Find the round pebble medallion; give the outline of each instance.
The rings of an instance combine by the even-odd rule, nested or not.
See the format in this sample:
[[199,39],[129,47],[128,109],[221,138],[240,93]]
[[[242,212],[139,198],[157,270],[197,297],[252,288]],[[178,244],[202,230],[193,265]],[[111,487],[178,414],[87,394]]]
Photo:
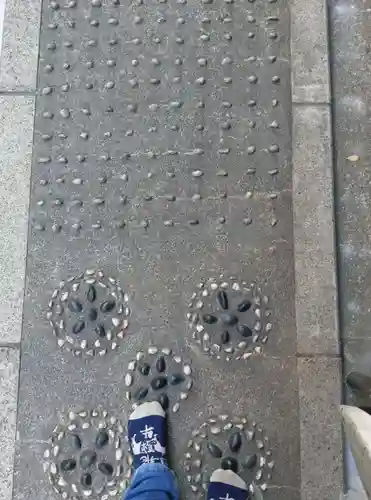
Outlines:
[[159,348],[155,346],[150,346],[146,352],[142,351],[137,352],[135,359],[130,362],[125,377],[125,384],[127,388],[126,397],[133,402],[132,407],[134,410],[140,402],[158,400],[165,410],[170,410],[174,413],[178,412],[182,401],[188,399],[189,392],[193,386],[192,369],[189,363],[185,363],[180,356],[174,355],[169,348]]
[[96,409],[92,410],[71,411],[61,419],[54,429],[49,441],[51,445],[44,451],[44,468],[55,491],[61,495],[63,499],[78,500],[89,497],[93,499],[106,500],[110,498],[119,498],[127,487],[131,474],[131,457],[126,439],[127,431],[121,421],[104,410]]
[[218,468],[231,469],[242,477],[248,486],[250,493],[258,497],[259,493],[266,490],[275,464],[272,458],[272,453],[269,449],[268,440],[261,426],[245,417],[231,416],[224,414],[208,418],[199,428],[193,431],[185,452],[182,466],[185,472],[187,490],[193,493],[198,498],[204,498],[212,472]]
[[192,338],[205,354],[229,361],[249,359],[252,355],[261,353],[263,345],[267,342],[269,333],[272,329],[271,311],[268,305],[269,299],[255,283],[248,284],[244,281],[241,282],[232,277],[227,280],[222,275],[219,279],[211,278],[205,283],[199,283],[197,292],[193,293],[187,315],[188,324],[192,334]]
[[47,316],[59,346],[71,352],[76,356],[102,356],[118,348],[118,343],[126,334],[129,324],[128,319],[130,315],[129,300],[128,294],[124,291],[116,279],[110,276],[106,277],[102,271],[87,269],[84,273],[61,282],[58,288],[54,290],[48,308]]

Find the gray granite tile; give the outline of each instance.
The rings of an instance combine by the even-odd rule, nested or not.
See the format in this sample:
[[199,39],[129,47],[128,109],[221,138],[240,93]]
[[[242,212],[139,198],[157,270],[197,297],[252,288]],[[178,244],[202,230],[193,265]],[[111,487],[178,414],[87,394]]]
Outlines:
[[323,0],[312,0],[310,3],[305,0],[295,0],[291,2],[291,52],[292,74],[292,94],[294,102],[329,102],[330,98],[330,88],[329,65],[327,19],[327,3]]
[[301,500],[322,500],[339,498],[343,482],[342,434],[339,408],[341,401],[340,359],[336,358],[319,357],[315,358],[298,358],[299,395],[301,446]]
[[3,25],[2,46],[0,61],[0,91],[30,91],[35,90],[36,86],[40,22],[41,0],[6,0],[5,13]]
[[22,312],[24,291],[25,271],[25,264],[27,241],[29,193],[33,128],[34,97],[2,96],[0,100],[0,148],[1,152],[0,167],[1,184],[0,195],[0,268],[1,283],[0,296],[0,342],[19,342],[21,335]]
[[1,500],[12,500],[14,448],[16,432],[17,399],[18,387],[19,355],[19,350],[15,348],[0,348],[0,454],[1,458],[0,465],[0,496]]
[[298,353],[324,353],[335,354],[339,352],[338,337],[338,318],[334,227],[331,128],[330,109],[326,107],[301,106],[294,108],[293,127],[293,194],[296,300],[296,308]]

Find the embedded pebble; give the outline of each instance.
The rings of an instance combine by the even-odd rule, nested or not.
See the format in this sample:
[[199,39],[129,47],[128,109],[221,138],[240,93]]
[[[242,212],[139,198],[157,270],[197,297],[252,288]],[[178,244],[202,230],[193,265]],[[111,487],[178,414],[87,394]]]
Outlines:
[[131,386],[133,382],[133,378],[131,374],[129,373],[127,373],[125,377],[125,384],[128,388],[129,387]]

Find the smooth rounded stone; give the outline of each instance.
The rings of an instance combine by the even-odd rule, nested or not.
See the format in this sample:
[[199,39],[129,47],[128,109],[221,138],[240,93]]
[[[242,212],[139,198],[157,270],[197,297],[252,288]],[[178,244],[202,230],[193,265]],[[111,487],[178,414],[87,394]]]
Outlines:
[[246,338],[252,336],[252,330],[246,325],[238,325],[236,328],[238,333],[242,335],[242,336]]
[[98,312],[97,309],[93,308],[90,308],[88,312],[88,318],[90,321],[94,321],[96,320],[98,316]]
[[143,399],[147,396],[148,392],[148,388],[146,387],[141,387],[135,392],[134,397],[135,399],[139,401]]
[[81,320],[79,320],[74,324],[72,328],[72,332],[75,334],[78,334],[82,332],[82,331],[85,327],[85,321]]
[[242,439],[241,434],[240,432],[236,432],[232,434],[231,435],[228,440],[229,447],[230,449],[233,453],[237,453],[240,449],[242,444]]
[[129,373],[127,373],[125,377],[125,384],[128,388],[129,387],[132,385],[133,381],[133,376]]
[[222,459],[221,465],[222,469],[227,470],[231,470],[236,473],[238,472],[238,463],[236,459],[232,457],[226,457]]
[[138,366],[138,370],[142,375],[147,376],[149,375],[150,371],[150,365],[148,363],[144,363]]
[[101,304],[100,308],[103,313],[111,312],[115,307],[116,305],[115,301],[110,299],[110,300],[105,301]]
[[248,311],[251,307],[251,302],[247,300],[245,300],[238,304],[237,309],[240,312],[244,312]]
[[163,393],[158,397],[158,401],[161,405],[165,412],[168,408],[169,406],[169,399],[167,395],[168,394]]
[[91,303],[93,303],[96,299],[96,290],[94,286],[90,284],[87,293],[87,300]]
[[177,385],[183,382],[184,382],[185,378],[184,378],[183,374],[179,373],[175,374],[172,374],[170,377],[170,384],[173,385]]
[[167,385],[167,381],[166,377],[160,376],[156,377],[151,381],[151,386],[153,389],[154,390],[159,390],[163,388]]
[[223,344],[227,344],[230,340],[230,335],[228,331],[223,331],[221,335],[221,343]]
[[222,321],[225,325],[232,326],[236,325],[238,323],[238,319],[236,315],[227,313],[224,313],[220,315],[220,317]]
[[90,450],[85,450],[80,456],[80,465],[83,469],[87,469],[95,463],[97,456],[95,452]]
[[61,468],[64,472],[68,472],[74,470],[76,466],[76,460],[72,458],[68,458],[70,459],[66,459],[61,462]]
[[83,473],[85,474],[82,474],[80,481],[83,487],[90,487],[92,484],[92,478],[91,474],[87,473]]
[[81,303],[78,301],[74,299],[71,299],[68,303],[68,307],[72,312],[77,313],[81,312],[83,308]]
[[216,445],[210,442],[208,443],[207,444],[207,448],[211,456],[215,458],[221,458],[223,454],[220,448]]
[[160,356],[156,362],[156,368],[157,372],[162,373],[166,370],[166,364],[165,359],[162,355],[161,358]]
[[113,466],[109,463],[105,462],[101,462],[98,464],[98,468],[104,475],[108,476],[112,476],[113,472]]
[[100,337],[102,338],[106,337],[106,331],[104,325],[100,324],[95,329],[96,334]]
[[107,432],[104,430],[100,430],[97,435],[96,437],[95,444],[98,449],[100,449],[104,447],[109,441],[109,437]]
[[241,464],[243,468],[252,469],[257,465],[257,455],[255,454],[251,454],[244,458],[244,459],[241,463]]
[[216,297],[218,305],[224,310],[227,310],[229,306],[228,299],[228,297],[225,291],[223,290],[222,290],[217,293],[217,297]]
[[217,318],[214,315],[210,314],[204,314],[202,317],[203,321],[208,324],[213,324],[217,322]]

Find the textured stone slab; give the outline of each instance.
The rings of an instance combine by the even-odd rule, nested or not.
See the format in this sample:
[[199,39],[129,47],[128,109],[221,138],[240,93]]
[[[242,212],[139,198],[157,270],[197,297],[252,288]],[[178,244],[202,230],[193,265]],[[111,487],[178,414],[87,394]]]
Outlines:
[[31,91],[35,90],[36,86],[38,51],[40,23],[41,0],[7,0],[6,2],[3,29],[2,47],[0,61],[0,90],[5,91]]
[[291,3],[291,44],[292,66],[292,93],[294,102],[315,103],[330,103],[330,83],[329,60],[328,33],[327,2],[320,0],[315,0],[308,3],[304,0],[296,0]]
[[344,339],[370,338],[369,324],[371,319],[369,303],[370,243],[369,233],[370,221],[370,173],[371,157],[369,147],[369,138],[371,131],[367,113],[370,101],[370,84],[368,76],[370,65],[367,47],[371,40],[368,31],[363,28],[368,25],[368,14],[362,1],[356,1],[351,6],[346,2],[330,2],[330,14],[333,51],[332,58],[333,72],[336,162],[335,166],[336,182],[338,239],[339,245],[339,285],[342,291],[341,299],[341,309]]
[[[103,406],[126,417],[132,403],[126,400],[125,376],[128,363],[149,345],[172,349],[174,354],[192,366],[193,386],[176,411],[171,407],[172,458],[182,483],[186,473],[178,468],[191,432],[213,412],[226,412],[231,408],[264,426],[274,453],[283,456],[268,483],[292,492],[293,499],[299,490],[299,425],[296,375],[292,222],[288,4],[271,2],[242,4],[226,2],[173,3],[135,2],[129,7],[123,2],[69,2],[58,10],[54,1],[43,5],[31,194],[30,225],[19,406],[20,449],[17,459],[18,470],[25,466],[21,448],[31,441],[33,453],[40,454],[38,441],[47,439],[61,413],[76,405]],[[232,356],[212,359],[196,345],[187,315],[195,293],[210,279],[231,285],[238,281],[261,291],[253,307],[255,316],[270,314],[252,325],[256,332],[248,341],[258,348],[248,357],[231,362]],[[83,340],[95,334],[95,319],[87,318],[87,287],[71,289],[93,268],[100,269],[127,293],[128,323],[114,349],[103,350],[100,340],[92,353]],[[16,475],[15,497],[24,498],[30,480],[41,477],[36,462],[27,476]],[[102,324],[121,324],[111,311],[101,311],[106,287],[99,291],[97,318],[107,313]],[[81,344],[74,356],[66,348],[78,339]],[[42,484],[41,498],[49,496],[50,487]],[[268,334],[265,342],[257,343],[264,330]]]
[[329,107],[296,106],[294,110],[293,123],[293,142],[294,146],[293,157],[294,170],[293,179],[296,291],[296,307],[298,346],[298,351],[302,353],[322,353],[335,354],[339,352],[338,337],[338,319],[334,227],[331,126],[330,111]]
[[0,101],[0,147],[1,151],[0,172],[2,183],[0,198],[0,221],[1,225],[0,240],[0,271],[2,284],[1,288],[0,313],[0,342],[19,342],[21,337],[22,315],[25,275],[30,179],[34,108],[34,98],[17,96],[1,96]]
[[301,444],[301,499],[328,498],[338,498],[342,490],[343,478],[342,438],[340,411],[341,395],[340,360],[334,358],[319,357],[315,358],[298,358],[298,365]]
[[0,430],[0,451],[1,455],[0,474],[0,497],[4,500],[12,500],[13,476],[14,448],[15,445],[16,431],[17,399],[18,388],[19,350],[16,348],[0,348],[0,407],[1,415],[0,419],[1,423]]

